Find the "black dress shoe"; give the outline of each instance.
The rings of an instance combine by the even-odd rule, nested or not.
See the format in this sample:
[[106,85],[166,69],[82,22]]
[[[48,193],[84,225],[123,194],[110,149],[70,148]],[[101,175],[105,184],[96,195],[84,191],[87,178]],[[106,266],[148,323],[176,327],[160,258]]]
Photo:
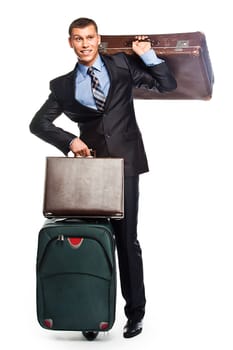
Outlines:
[[90,341],[94,340],[97,336],[98,334],[98,332],[96,331],[83,331],[82,333],[85,338]]
[[133,320],[128,320],[124,328],[123,333],[124,338],[130,338],[135,336],[141,333],[142,331],[142,320],[138,322],[132,321]]

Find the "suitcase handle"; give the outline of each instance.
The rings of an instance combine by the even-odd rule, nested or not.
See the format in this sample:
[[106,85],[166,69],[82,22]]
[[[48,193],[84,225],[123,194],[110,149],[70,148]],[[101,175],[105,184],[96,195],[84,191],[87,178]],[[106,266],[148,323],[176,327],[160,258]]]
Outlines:
[[[152,43],[151,44],[151,46],[154,46],[159,44],[159,41],[156,41],[156,44],[155,41],[149,38],[142,40],[138,40],[140,41],[144,41]],[[135,39],[131,39],[126,41],[125,41],[124,45],[127,47],[132,47],[132,44]]]

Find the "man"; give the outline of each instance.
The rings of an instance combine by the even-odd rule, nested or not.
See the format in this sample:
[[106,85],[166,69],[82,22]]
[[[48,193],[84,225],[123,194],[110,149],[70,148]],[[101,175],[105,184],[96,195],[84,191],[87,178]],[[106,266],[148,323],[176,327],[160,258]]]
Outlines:
[[[124,158],[125,170],[125,201],[124,205],[125,213],[124,219],[112,221],[114,229],[118,256],[122,294],[126,302],[125,307],[125,313],[128,320],[124,328],[123,337],[128,338],[141,334],[146,301],[143,277],[143,267],[141,249],[137,237],[137,226],[139,187],[139,174],[149,171],[147,161],[140,131],[136,122],[133,101],[133,88],[142,86],[148,89],[155,89],[161,92],[171,91],[176,88],[176,82],[164,61],[157,57],[146,36],[138,36],[132,44],[133,55],[127,55],[123,53],[112,55],[100,55],[98,49],[101,39],[95,22],[87,18],[79,18],[71,23],[69,30],[69,44],[77,56],[78,62],[73,71],[50,82],[50,88],[51,92],[47,100],[34,117],[30,125],[31,132],[58,148],[66,155],[71,151],[76,156],[90,156],[90,149],[95,149],[98,157],[117,157]],[[54,125],[53,121],[63,113],[79,126],[79,137]],[[93,96],[92,85],[92,76],[93,72],[89,72],[88,67],[93,67],[94,73],[98,80],[95,81],[98,96]],[[95,337],[94,332],[89,332],[90,337]]]

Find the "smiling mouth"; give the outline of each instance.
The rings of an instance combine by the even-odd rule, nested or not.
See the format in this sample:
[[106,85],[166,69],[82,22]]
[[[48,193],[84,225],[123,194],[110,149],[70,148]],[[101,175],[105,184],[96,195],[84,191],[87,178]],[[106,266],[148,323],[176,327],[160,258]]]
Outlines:
[[87,55],[91,54],[92,51],[90,50],[82,50],[81,53],[83,55]]

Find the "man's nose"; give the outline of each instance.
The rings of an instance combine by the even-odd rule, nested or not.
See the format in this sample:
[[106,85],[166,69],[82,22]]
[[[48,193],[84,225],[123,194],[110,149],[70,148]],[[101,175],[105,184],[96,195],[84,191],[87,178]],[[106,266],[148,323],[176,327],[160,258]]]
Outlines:
[[83,46],[86,46],[84,47],[88,46],[88,39],[83,39]]

